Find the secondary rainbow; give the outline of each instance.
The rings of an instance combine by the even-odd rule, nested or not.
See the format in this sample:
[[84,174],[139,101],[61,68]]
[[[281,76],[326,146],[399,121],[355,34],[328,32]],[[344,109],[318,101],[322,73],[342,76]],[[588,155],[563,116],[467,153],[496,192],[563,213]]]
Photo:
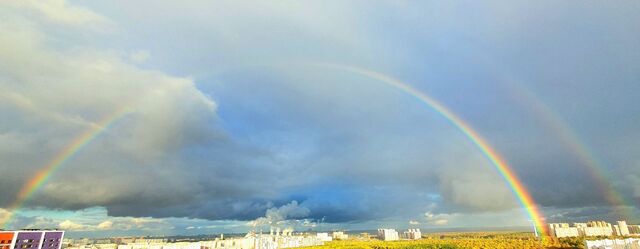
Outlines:
[[486,140],[467,123],[441,103],[435,99],[421,92],[410,85],[399,80],[375,71],[351,66],[313,63],[312,65],[343,70],[349,72],[364,76],[387,84],[415,97],[441,115],[461,131],[474,143],[492,164],[505,180],[516,197],[534,224],[535,228],[544,235],[548,235],[548,230],[543,217],[533,198],[522,182],[511,168],[498,152],[494,150]]
[[[612,177],[605,171],[600,162],[594,155],[587,144],[583,142],[579,135],[573,130],[563,118],[543,101],[531,90],[512,76],[501,73],[499,75],[502,80],[509,84],[503,84],[508,88],[510,95],[527,107],[546,125],[580,162],[580,165],[585,167],[594,180],[596,185],[608,202],[613,205],[621,219],[632,219],[633,215],[625,207],[632,206],[631,202],[627,200],[612,186],[611,181]],[[502,73],[505,70],[495,70]]]
[[38,171],[37,171],[35,175],[24,184],[13,203],[8,208],[9,214],[4,217],[4,219],[0,220],[0,228],[6,228],[15,214],[30,197],[39,189],[44,185],[54,172],[100,134],[110,126],[129,112],[128,106],[124,106],[107,115],[98,122],[91,125],[82,133],[77,136],[50,161]]
[[[537,229],[544,234],[548,234],[544,220],[534,200],[520,180],[506,162],[490,145],[486,140],[469,125],[442,104],[436,100],[401,81],[378,72],[357,67],[331,64],[320,64],[314,63],[313,65],[338,69],[364,76],[387,84],[415,97],[436,111],[461,131],[476,145],[492,164],[505,180],[518,200],[525,210]],[[41,188],[55,171],[111,125],[128,113],[128,106],[124,106],[90,127],[84,132],[78,136],[30,179],[22,188],[18,194],[16,199],[9,207],[10,214],[0,221],[0,227],[4,227],[8,224],[15,213],[37,190]]]

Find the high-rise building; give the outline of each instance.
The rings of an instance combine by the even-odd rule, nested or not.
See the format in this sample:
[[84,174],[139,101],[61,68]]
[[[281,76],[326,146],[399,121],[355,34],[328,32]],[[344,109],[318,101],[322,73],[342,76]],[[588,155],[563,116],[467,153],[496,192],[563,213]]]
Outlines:
[[398,232],[394,229],[378,229],[378,238],[384,241],[392,241],[399,240],[399,236]]
[[422,235],[420,229],[416,229],[418,228],[414,229],[408,229],[408,230],[404,232],[404,237],[407,239],[415,240],[423,238],[422,237]]
[[1,231],[0,234],[0,249],[10,249],[13,242],[15,232],[7,232]]
[[0,231],[0,249],[61,249],[62,242],[64,235],[64,231],[50,230],[28,230],[24,231]]
[[620,234],[618,235],[623,236],[627,236],[629,235],[629,231],[628,226],[627,227],[626,221],[617,221],[617,223],[619,228]]
[[620,231],[620,227],[617,225],[613,225],[613,235],[618,236],[622,236],[621,232]]

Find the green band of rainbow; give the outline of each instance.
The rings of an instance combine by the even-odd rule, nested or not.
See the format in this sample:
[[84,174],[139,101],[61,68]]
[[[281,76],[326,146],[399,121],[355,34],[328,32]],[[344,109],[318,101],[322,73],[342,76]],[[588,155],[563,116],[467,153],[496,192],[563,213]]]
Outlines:
[[605,171],[603,166],[597,159],[587,145],[562,117],[531,91],[518,81],[511,77],[506,76],[502,77],[509,83],[507,85],[512,96],[530,108],[531,111],[544,123],[571,152],[580,161],[580,165],[586,168],[586,170],[592,177],[595,181],[596,186],[602,193],[607,202],[616,208],[615,212],[620,216],[619,219],[632,219],[633,215],[624,208],[626,206],[633,206],[630,201],[626,200],[610,183],[613,178]]
[[9,214],[2,220],[0,220],[0,228],[6,228],[15,214],[30,197],[39,189],[43,186],[55,171],[76,154],[91,141],[108,128],[108,127],[128,113],[128,106],[124,106],[106,116],[98,122],[90,126],[82,133],[73,139],[71,143],[61,151],[48,163],[38,171],[37,171],[35,175],[24,184],[17,196],[15,201],[8,207]]
[[521,181],[502,157],[490,145],[485,139],[468,124],[439,102],[409,85],[399,80],[377,72],[365,69],[349,66],[330,64],[314,64],[319,66],[340,69],[383,82],[413,96],[432,108],[450,122],[467,136],[481,151],[490,161],[505,180],[520,203],[538,230],[548,236],[548,230],[543,217],[534,200]]
[[[377,72],[360,68],[347,66],[328,64],[315,64],[322,66],[340,69],[374,79],[392,86],[417,98],[440,114],[466,135],[481,151],[490,161],[506,181],[524,209],[537,228],[545,234],[547,234],[547,227],[545,226],[543,217],[540,213],[533,199],[522,183],[506,162],[473,128],[439,102],[405,83],[401,81]],[[77,137],[66,147],[59,153],[32,178],[23,186],[16,199],[9,207],[10,215],[0,222],[0,227],[4,227],[8,224],[15,213],[37,190],[41,188],[51,175],[59,168],[92,140],[108,128],[108,127],[127,113],[127,108],[124,107],[109,115]]]

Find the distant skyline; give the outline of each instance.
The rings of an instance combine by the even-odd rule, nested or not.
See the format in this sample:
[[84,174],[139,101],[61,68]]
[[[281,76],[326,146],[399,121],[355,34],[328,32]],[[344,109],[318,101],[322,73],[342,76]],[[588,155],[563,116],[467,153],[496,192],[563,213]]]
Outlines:
[[[8,221],[4,228],[60,228],[68,231],[67,236],[158,235],[237,233],[272,224],[306,230],[398,228],[531,227],[531,217],[521,204],[528,193],[546,222],[568,222],[596,220],[640,222],[640,16],[640,3],[634,0],[611,3],[581,1],[520,3],[501,1],[473,2],[211,1],[117,1],[113,2],[9,0],[0,2],[0,64],[0,222]],[[510,183],[487,151],[494,151],[519,181]],[[486,139],[486,149],[478,145],[478,138]]]

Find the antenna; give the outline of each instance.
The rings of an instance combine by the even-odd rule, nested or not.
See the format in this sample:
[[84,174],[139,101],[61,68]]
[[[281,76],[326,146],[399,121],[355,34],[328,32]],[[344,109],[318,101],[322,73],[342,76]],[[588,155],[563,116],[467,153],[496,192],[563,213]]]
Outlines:
[[536,223],[532,221],[534,220],[529,220],[532,224],[535,237],[538,238],[539,238],[539,236],[536,225],[534,224]]

